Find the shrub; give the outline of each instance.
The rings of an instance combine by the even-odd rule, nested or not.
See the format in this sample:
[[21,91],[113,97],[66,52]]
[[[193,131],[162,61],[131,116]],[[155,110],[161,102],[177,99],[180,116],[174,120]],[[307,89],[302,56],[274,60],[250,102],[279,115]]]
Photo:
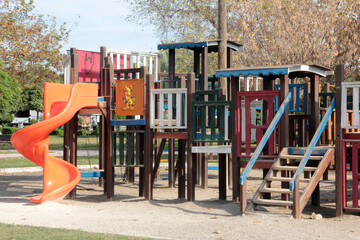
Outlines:
[[64,131],[60,129],[56,129],[52,131],[49,135],[65,136],[64,135]]
[[18,129],[15,127],[3,127],[2,132],[4,135],[11,135],[17,131]]
[[80,129],[77,131],[77,135],[80,136],[86,136],[87,135],[87,131],[84,129]]
[[38,121],[34,119],[31,119],[30,121],[30,125],[36,124]]
[[99,135],[99,127],[97,125],[93,125],[92,127],[93,129],[90,133],[90,135],[97,136]]

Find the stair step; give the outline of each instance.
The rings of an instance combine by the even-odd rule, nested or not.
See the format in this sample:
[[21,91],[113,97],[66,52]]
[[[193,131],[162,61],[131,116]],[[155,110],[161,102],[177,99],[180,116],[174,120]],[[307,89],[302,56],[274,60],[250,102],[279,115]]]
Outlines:
[[293,192],[289,189],[283,188],[272,188],[264,187],[266,188],[262,188],[261,187],[260,192],[265,193],[279,193],[286,194],[290,194]]
[[[279,158],[282,159],[297,159],[301,160],[304,156],[302,155],[280,155]],[[309,160],[322,160],[323,156],[311,156],[310,155]]]
[[[275,181],[286,182],[290,182],[292,179],[293,178],[285,177],[267,177],[266,180],[269,181]],[[306,179],[302,178],[298,180],[301,182],[309,182],[310,180],[311,179]]]
[[291,201],[278,200],[268,199],[255,199],[257,200],[253,200],[253,203],[257,205],[267,205],[284,206],[292,206],[293,204],[293,202]]
[[[276,170],[286,170],[295,171],[299,168],[296,166],[273,166],[273,169]],[[315,171],[318,169],[315,167],[305,167],[303,171],[305,172],[306,171]]]

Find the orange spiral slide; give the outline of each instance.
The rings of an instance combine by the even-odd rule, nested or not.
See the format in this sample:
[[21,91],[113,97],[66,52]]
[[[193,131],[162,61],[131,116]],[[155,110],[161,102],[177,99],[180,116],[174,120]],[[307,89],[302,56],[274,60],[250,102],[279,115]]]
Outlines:
[[44,121],[29,126],[16,132],[11,138],[11,142],[18,152],[39,166],[43,167],[43,193],[30,199],[33,203],[41,203],[45,201],[60,201],[75,187],[80,180],[80,173],[77,167],[61,159],[48,155],[49,145],[49,133],[66,123],[82,108],[86,107],[97,106],[98,84],[80,83],[72,85],[68,85],[53,83],[45,83],[44,90]]

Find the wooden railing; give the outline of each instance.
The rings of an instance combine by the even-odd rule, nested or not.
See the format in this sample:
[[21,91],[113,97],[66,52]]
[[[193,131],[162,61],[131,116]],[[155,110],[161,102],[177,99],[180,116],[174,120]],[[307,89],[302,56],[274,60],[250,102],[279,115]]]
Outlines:
[[[292,113],[297,113],[301,112],[302,113],[306,113],[307,101],[306,102],[307,92],[307,85],[303,83],[301,84],[289,84],[289,91],[292,95],[293,96],[289,105],[289,112]],[[276,101],[275,108],[277,112],[278,101],[278,98],[276,98]],[[280,89],[280,85],[276,84],[278,85],[275,85],[275,89],[278,90]]]
[[[279,95],[279,91],[254,91],[250,92],[237,92],[237,96],[238,122],[238,128],[237,137],[238,141],[237,146],[238,157],[251,157],[252,145],[254,142],[259,143],[263,136],[264,131],[268,128],[272,120],[275,113],[274,108],[275,97]],[[256,115],[256,107],[251,107],[253,102],[261,102],[262,108],[266,102],[268,111],[266,116],[261,115],[260,124],[257,124],[255,120],[254,115]],[[265,155],[271,156],[270,158],[274,157],[275,152],[278,152],[279,148],[276,148],[275,139],[276,134],[274,134],[269,138],[267,151],[269,152]],[[243,144],[242,137],[245,132],[245,149],[243,149]],[[267,121],[265,122],[262,117],[266,117]],[[253,137],[255,131],[255,140]]]
[[[225,143],[230,142],[231,137],[229,133],[230,128],[229,123],[229,115],[230,101],[198,101],[192,103],[192,134],[193,142],[212,142]],[[206,118],[205,112],[208,112],[208,118]],[[199,111],[199,117],[196,116]]]
[[[187,129],[187,103],[186,105],[187,97],[187,88],[170,88],[168,89],[154,89],[150,91],[151,104],[150,107],[150,127],[160,129]],[[157,103],[159,107],[159,112],[156,118],[156,107]]]
[[[360,82],[343,82],[342,85],[342,91],[341,108],[342,112],[341,117],[341,127],[344,129],[360,129],[359,118],[359,94]],[[352,91],[352,97],[353,95],[352,103],[348,101],[347,94],[348,96],[348,91]],[[349,107],[352,108],[352,112],[351,109],[348,115],[348,111]]]
[[[118,167],[144,167],[144,162],[143,155],[142,151],[144,151],[145,137],[145,130],[126,130],[122,131],[112,131],[112,138],[113,164],[111,165]],[[119,154],[117,157],[117,152]]]

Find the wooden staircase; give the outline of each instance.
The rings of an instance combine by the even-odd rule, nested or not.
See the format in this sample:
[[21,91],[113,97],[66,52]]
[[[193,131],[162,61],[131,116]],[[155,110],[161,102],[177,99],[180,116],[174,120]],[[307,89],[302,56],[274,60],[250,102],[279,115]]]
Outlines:
[[301,213],[317,185],[330,162],[334,157],[334,148],[316,147],[315,148],[306,165],[300,177],[295,182],[295,189],[290,191],[290,182],[292,181],[292,177],[297,169],[299,164],[303,158],[306,148],[284,148],[269,170],[263,181],[260,185],[252,200],[252,206],[261,205],[282,206],[286,207],[293,206],[293,214],[295,218],[300,218]]

